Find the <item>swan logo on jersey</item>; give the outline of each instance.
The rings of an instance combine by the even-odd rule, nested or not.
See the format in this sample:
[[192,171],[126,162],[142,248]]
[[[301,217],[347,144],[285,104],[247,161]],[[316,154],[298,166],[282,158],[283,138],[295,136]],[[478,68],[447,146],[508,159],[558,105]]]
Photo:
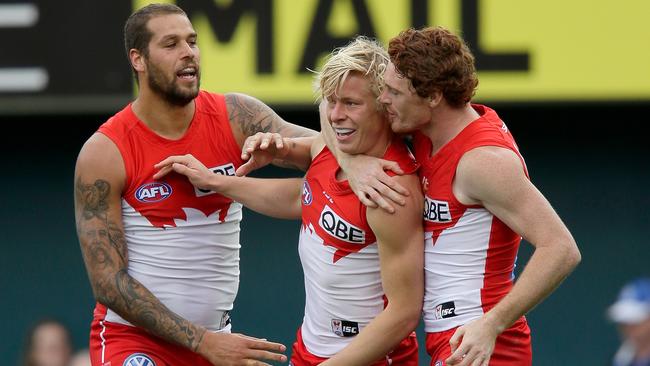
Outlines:
[[349,223],[335,213],[329,206],[325,205],[320,215],[319,224],[323,229],[336,238],[349,243],[358,244],[363,244],[365,241],[365,231]]
[[452,219],[449,207],[449,203],[445,201],[435,200],[425,196],[424,212],[423,214],[424,220],[431,222],[440,223],[450,222]]
[[357,322],[345,321],[347,320],[332,319],[331,321],[332,331],[337,335],[343,337],[351,337],[356,336],[359,332],[359,327]]
[[135,193],[135,197],[138,201],[146,203],[152,203],[161,201],[171,196],[172,192],[172,188],[169,184],[161,182],[153,182],[144,184],[137,189]]
[[435,319],[441,319],[453,317],[457,316],[456,312],[455,311],[455,303],[452,301],[448,302],[446,302],[438,305],[435,307],[434,316]]
[[148,355],[141,353],[137,353],[131,355],[124,360],[123,366],[156,366],[155,362]]
[[[231,162],[226,164],[214,167],[208,169],[214,173],[219,174],[227,176],[235,176],[235,167]],[[195,187],[195,193],[196,197],[200,197],[216,193],[216,192],[210,190],[200,189]]]
[[306,179],[303,182],[302,197],[302,201],[303,205],[309,205],[313,202],[313,197],[311,189]]

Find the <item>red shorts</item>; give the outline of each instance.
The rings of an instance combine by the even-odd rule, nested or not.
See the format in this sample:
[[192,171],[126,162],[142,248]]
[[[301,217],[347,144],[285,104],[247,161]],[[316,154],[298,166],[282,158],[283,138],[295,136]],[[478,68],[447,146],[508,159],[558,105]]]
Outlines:
[[[382,360],[372,364],[371,366],[384,366],[388,365],[401,366],[418,366],[418,347],[416,335],[413,331],[409,336],[399,343],[399,345]],[[302,339],[301,328],[299,328],[297,333],[296,340],[292,348],[292,354],[289,366],[315,366],[327,360],[327,358],[323,358],[312,354],[307,350]]]
[[[522,317],[497,337],[494,351],[490,359],[489,366],[528,366],[532,365],[532,353],[530,331],[526,319]],[[448,330],[440,332],[426,334],[426,346],[427,352],[431,357],[431,366],[442,366],[446,365],[445,361],[451,354],[451,350],[449,342],[457,328],[453,328]]]
[[181,346],[167,342],[148,333],[137,327],[104,321],[105,309],[99,304],[96,309],[91,327],[89,350],[92,366],[208,366],[212,365],[201,356]]

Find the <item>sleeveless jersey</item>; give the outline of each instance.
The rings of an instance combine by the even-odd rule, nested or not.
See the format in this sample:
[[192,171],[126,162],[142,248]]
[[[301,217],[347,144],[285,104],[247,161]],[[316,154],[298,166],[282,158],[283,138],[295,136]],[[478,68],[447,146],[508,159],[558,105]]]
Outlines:
[[492,109],[479,105],[472,105],[481,117],[471,123],[431,157],[432,144],[428,137],[420,133],[415,133],[414,140],[416,158],[421,164],[420,175],[425,197],[424,213],[425,247],[425,292],[423,309],[426,332],[438,332],[462,325],[483,315],[508,293],[513,284],[515,261],[521,237],[486,209],[480,205],[466,206],[458,201],[452,191],[452,185],[460,158],[468,151],[481,146],[496,146],[512,150],[520,157],[526,171],[525,164],[507,127]]
[[[119,149],[126,171],[126,180],[122,198],[122,216],[128,251],[128,273],[146,287],[169,309],[187,320],[213,331],[221,330],[229,321],[228,312],[232,309],[239,282],[239,236],[242,213],[240,204],[214,192],[197,189],[182,175],[171,173],[159,180],[153,180],[154,165],[170,155],[191,154],[215,172],[233,176],[236,168],[242,164],[239,147],[232,133],[226,108],[224,96],[201,91],[195,100],[196,110],[190,125],[184,136],[177,140],[166,139],[156,134],[137,118],[130,105],[118,112],[97,130],[112,140]],[[104,320],[130,325],[127,321],[109,309]],[[98,304],[99,311],[104,307]]]
[[[337,181],[336,174],[339,169],[337,162],[329,149],[325,147],[313,160],[303,183],[302,204],[302,225],[299,243],[299,253],[304,273],[306,301],[304,318],[301,330],[302,338],[307,349],[313,355],[328,358],[339,352],[376,316],[384,309],[386,300],[381,281],[379,257],[375,236],[366,219],[366,209],[351,190],[347,181]],[[414,173],[419,167],[401,139],[394,139],[383,158],[397,161],[406,174]]]

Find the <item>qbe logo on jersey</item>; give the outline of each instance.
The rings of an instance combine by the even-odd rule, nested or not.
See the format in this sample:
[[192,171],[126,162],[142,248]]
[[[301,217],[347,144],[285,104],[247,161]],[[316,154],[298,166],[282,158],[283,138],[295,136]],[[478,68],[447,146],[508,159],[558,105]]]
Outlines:
[[152,203],[161,201],[166,199],[171,196],[172,192],[173,192],[171,187],[169,184],[161,182],[152,182],[141,185],[135,192],[135,197],[138,201],[146,203]]
[[449,207],[449,203],[445,201],[435,200],[425,196],[424,209],[423,216],[424,220],[431,222],[438,223],[443,223],[450,222],[452,219]]
[[[235,168],[232,163],[228,163],[223,165],[215,167],[207,168],[214,173],[223,175],[228,176],[235,176]],[[195,187],[195,196],[200,197],[216,193],[216,192],[209,190],[200,189]]]
[[320,215],[319,224],[323,229],[336,238],[349,243],[358,244],[363,244],[365,241],[365,231],[349,223],[335,213],[329,206],[325,205]]
[[152,358],[151,359],[148,355],[141,353],[137,353],[131,355],[124,360],[123,366],[156,366],[156,365]]

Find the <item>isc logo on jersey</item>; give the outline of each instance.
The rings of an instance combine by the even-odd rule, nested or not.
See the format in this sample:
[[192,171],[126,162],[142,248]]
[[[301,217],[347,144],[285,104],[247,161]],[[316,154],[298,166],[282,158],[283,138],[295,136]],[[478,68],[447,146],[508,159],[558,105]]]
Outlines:
[[171,196],[172,192],[172,188],[169,184],[161,182],[145,183],[137,189],[135,193],[135,197],[138,201],[146,203],[152,203],[161,201]]
[[446,302],[438,305],[435,307],[434,316],[435,319],[442,319],[451,317],[455,317],[457,315],[455,311],[455,303],[452,301],[448,302]]
[[359,332],[359,326],[357,322],[353,322],[344,320],[336,319],[332,319],[331,324],[333,333],[339,336],[344,337],[351,337],[356,336]]
[[307,206],[311,204],[313,200],[313,197],[311,189],[306,179],[303,181],[302,198],[302,203]]
[[349,243],[358,244],[363,244],[365,241],[365,231],[349,223],[335,213],[329,206],[325,205],[321,213],[319,221],[319,225],[332,236]]
[[[231,162],[226,164],[214,167],[208,169],[214,173],[229,176],[235,176],[235,167]],[[216,193],[216,192],[209,190],[200,189],[195,187],[195,196],[200,197]]]
[[449,203],[445,201],[441,201],[432,199],[425,195],[424,213],[423,214],[424,220],[437,223],[441,223],[450,222],[452,219],[449,207]]

